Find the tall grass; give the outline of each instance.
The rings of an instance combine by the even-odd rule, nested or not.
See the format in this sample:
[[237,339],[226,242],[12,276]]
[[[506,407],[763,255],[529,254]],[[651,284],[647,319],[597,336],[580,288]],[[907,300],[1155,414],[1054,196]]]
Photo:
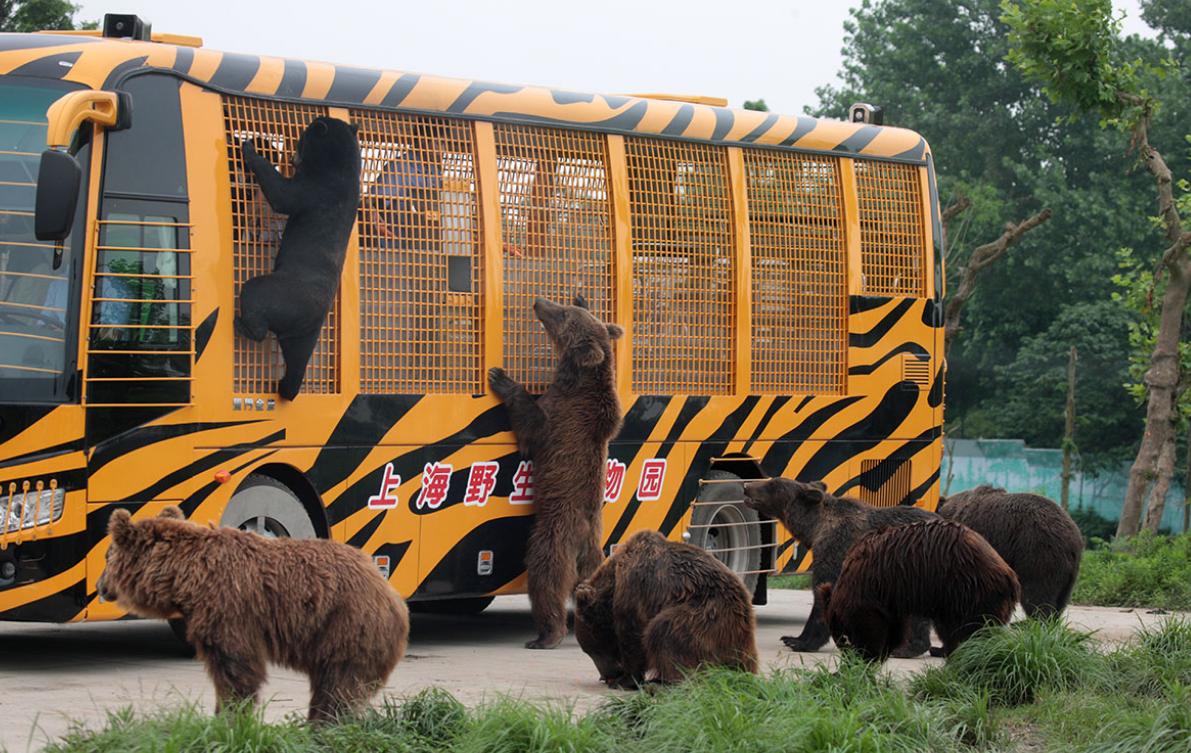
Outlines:
[[1085,552],[1073,597],[1075,604],[1132,607],[1158,607],[1173,610],[1191,610],[1191,533],[1165,537],[1144,532],[1138,536]]

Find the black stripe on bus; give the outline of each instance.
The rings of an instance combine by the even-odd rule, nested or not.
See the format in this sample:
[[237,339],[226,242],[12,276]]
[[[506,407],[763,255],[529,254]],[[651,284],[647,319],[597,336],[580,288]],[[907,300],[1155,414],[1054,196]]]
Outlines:
[[419,74],[406,73],[402,75],[396,80],[387,93],[381,103],[381,107],[395,107],[401,104],[421,79]]
[[782,472],[800,443],[808,439],[834,416],[851,405],[863,399],[863,396],[854,395],[844,397],[825,406],[812,414],[790,431],[778,438],[766,453],[761,462],[762,468],[772,474]]
[[848,375],[870,375],[891,359],[899,355],[908,353],[921,361],[929,361],[931,355],[921,344],[914,342],[908,342],[895,347],[875,362],[871,364],[853,366],[848,369]]
[[345,479],[364,459],[382,439],[421,399],[417,395],[398,396],[363,395],[357,393],[325,442],[307,473],[309,479],[319,494],[323,494]]
[[378,82],[381,76],[380,70],[373,70],[342,66],[336,66],[334,78],[330,89],[327,95],[327,99],[341,102],[362,103]]
[[307,77],[307,65],[302,61],[287,59],[284,62],[284,71],[282,79],[276,91],[278,97],[300,98],[304,90]]
[[96,447],[89,460],[88,471],[92,475],[109,463],[129,453],[164,440],[206,431],[261,422],[263,418],[237,421],[203,422],[148,426],[129,431],[110,441]]
[[210,79],[212,85],[236,91],[244,91],[260,69],[260,58],[256,56],[245,55],[233,53],[225,53],[217,69]]
[[72,51],[44,57],[33,60],[12,70],[6,75],[19,76],[28,76],[52,79],[61,79],[72,70],[74,64],[81,55],[81,51]]
[[798,473],[798,479],[802,481],[820,480],[848,460],[863,451],[871,449],[890,437],[911,414],[918,399],[918,389],[913,383],[901,382],[889,389],[872,411],[851,425],[833,435],[807,462]]
[[849,343],[850,347],[864,348],[871,347],[876,344],[890,332],[915,303],[915,299],[904,299],[867,332],[849,334]]
[[282,429],[250,443],[213,451],[207,455],[169,474],[141,490],[124,498],[121,502],[141,502],[153,500],[166,491],[208,470],[253,450],[268,445],[285,438],[286,431]]

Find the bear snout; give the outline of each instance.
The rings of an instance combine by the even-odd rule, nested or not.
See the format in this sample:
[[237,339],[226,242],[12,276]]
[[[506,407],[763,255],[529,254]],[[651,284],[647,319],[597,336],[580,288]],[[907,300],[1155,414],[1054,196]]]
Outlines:
[[102,600],[108,602],[113,602],[117,601],[118,595],[110,586],[110,581],[105,570],[100,576],[97,583],[97,592]]

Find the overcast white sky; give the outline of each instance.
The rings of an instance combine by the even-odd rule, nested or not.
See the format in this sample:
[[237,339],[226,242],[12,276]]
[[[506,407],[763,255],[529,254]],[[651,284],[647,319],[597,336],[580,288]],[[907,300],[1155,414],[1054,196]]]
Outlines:
[[[395,0],[380,2],[361,0],[83,0],[79,19],[98,19],[106,12],[133,12],[152,22],[154,30],[202,36],[207,47],[220,50],[311,59],[344,64],[605,93],[672,93],[722,96],[738,107],[744,100],[763,96],[774,111],[798,114],[804,105],[817,103],[814,87],[836,80],[844,31],[842,25],[855,0],[753,0],[727,3],[704,0],[597,0],[581,3],[565,0]],[[1127,13],[1126,31],[1147,31],[1138,16],[1137,0],[1114,0],[1114,5]]]

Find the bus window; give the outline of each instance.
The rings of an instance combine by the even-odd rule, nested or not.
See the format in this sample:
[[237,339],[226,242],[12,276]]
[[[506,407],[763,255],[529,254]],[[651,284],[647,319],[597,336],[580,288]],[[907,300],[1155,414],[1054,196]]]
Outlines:
[[483,392],[481,354],[481,238],[470,123],[441,118],[370,111],[352,111],[352,121],[358,125],[363,161],[359,242],[359,282],[361,333],[361,392],[374,394],[411,393],[450,393],[473,394]]
[[[33,401],[64,400],[68,358],[67,339],[78,291],[72,291],[73,237],[64,241],[62,262],[54,268],[54,244],[36,240],[34,233],[34,207],[40,155],[46,143],[46,109],[72,87],[39,79],[0,77],[0,390],[7,400]],[[85,166],[90,154],[89,146],[84,146],[77,156]]]
[[707,145],[643,138],[626,138],[625,144],[630,196],[633,255],[633,388],[639,394],[729,394],[733,388],[734,340],[734,234],[725,151]]
[[754,392],[786,394],[844,394],[846,386],[847,308],[846,252],[839,158],[749,148],[744,155],[752,262],[752,385]]
[[[260,152],[284,175],[292,175],[292,158],[301,134],[313,118],[328,115],[325,107],[229,96],[223,99],[232,199],[234,290],[237,302],[242,285],[249,279],[272,272],[286,218],[273,212],[243,162],[241,146],[245,140],[253,140]],[[258,343],[243,337],[235,337],[233,391],[238,394],[273,393],[284,370],[284,362],[275,338],[269,337]],[[300,394],[334,394],[340,391],[338,339],[340,300],[338,293],[329,310],[315,350],[308,364]]]
[[857,160],[855,166],[861,241],[861,262],[865,293],[874,295],[925,296],[925,242],[919,167],[913,165]]
[[497,165],[504,250],[504,367],[533,393],[546,389],[556,361],[550,341],[531,309],[537,296],[568,304],[577,292],[585,296],[594,314],[603,321],[615,321],[613,287],[612,229],[607,178],[607,151],[603,135],[564,130],[499,124],[495,128]]

